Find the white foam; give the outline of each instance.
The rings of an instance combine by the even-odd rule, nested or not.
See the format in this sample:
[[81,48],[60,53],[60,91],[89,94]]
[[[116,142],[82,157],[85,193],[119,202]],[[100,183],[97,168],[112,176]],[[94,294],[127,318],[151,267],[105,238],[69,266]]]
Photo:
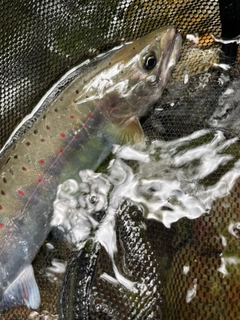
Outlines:
[[238,240],[239,238],[239,232],[235,232],[238,231],[240,231],[240,222],[231,222],[228,227],[228,229],[229,233],[236,237]]
[[186,302],[189,303],[192,301],[197,294],[197,279],[194,279],[192,287],[189,289],[188,290],[186,296]]
[[185,275],[189,272],[190,268],[189,266],[183,266],[183,274]]
[[[59,187],[57,197],[54,203],[54,216],[52,224],[60,226],[64,229],[66,239],[77,246],[91,236],[105,248],[112,262],[114,277],[105,274],[101,277],[113,284],[118,284],[134,291],[136,287],[141,287],[145,283],[134,283],[123,277],[115,265],[114,256],[117,250],[115,224],[115,215],[124,199],[130,199],[135,203],[143,206],[145,218],[158,220],[163,223],[166,227],[170,228],[172,223],[184,217],[191,219],[196,219],[210,210],[214,200],[228,195],[233,185],[240,174],[240,160],[233,161],[234,156],[224,152],[237,142],[237,138],[227,140],[222,132],[211,133],[207,130],[201,130],[183,138],[168,142],[159,140],[152,143],[144,152],[128,146],[122,147],[115,147],[115,158],[109,162],[107,174],[95,173],[89,170],[80,171],[80,183],[75,180],[68,180]],[[221,167],[233,163],[228,171],[219,172],[219,180],[211,184],[211,179],[206,186],[201,182]],[[197,283],[187,292],[186,301],[190,302],[196,294]],[[135,161],[137,165],[132,168],[124,162],[122,158]],[[105,215],[99,223],[95,215],[104,211]],[[224,264],[218,271],[225,273]],[[222,237],[223,245],[226,238]],[[186,267],[183,272],[187,272]]]
[[228,273],[227,268],[227,265],[236,265],[240,263],[240,259],[239,259],[235,257],[222,257],[221,260],[221,265],[218,269],[218,271],[222,273],[225,277]]
[[[194,219],[209,210],[214,200],[227,195],[240,174],[240,161],[236,161],[230,170],[220,176],[216,183],[205,187],[200,182],[218,169],[233,160],[233,155],[225,154],[224,151],[238,140],[237,138],[227,140],[222,132],[216,132],[208,142],[200,143],[195,147],[188,147],[189,143],[194,140],[203,138],[211,133],[205,129],[188,136],[171,142],[156,141],[144,152],[133,149],[128,146],[115,148],[116,158],[109,163],[107,176],[87,170],[80,172],[81,182],[78,186],[76,181],[68,181],[59,187],[58,196],[54,204],[55,213],[52,225],[64,224],[67,230],[79,228],[79,232],[83,232],[85,237],[91,228],[96,228],[97,224],[92,217],[93,213],[106,208],[108,215],[113,219],[115,212],[124,198],[128,198],[137,203],[143,204],[146,209],[145,214],[147,218],[153,218],[162,222],[166,227],[170,227],[172,223],[183,217]],[[137,160],[139,169],[135,173],[120,157]],[[78,235],[75,239],[81,239]],[[74,192],[79,193],[76,197]],[[84,233],[83,227],[87,228]],[[78,205],[81,209],[76,209]],[[65,195],[68,190],[69,194]]]
[[236,38],[226,40],[225,38],[225,40],[221,38],[218,38],[213,35],[211,35],[214,39],[215,41],[220,43],[227,44],[234,43],[239,44],[240,42],[240,36],[234,37]]
[[187,38],[189,41],[193,41],[196,45],[197,44],[199,43],[199,39],[198,35],[191,34],[187,34],[186,36],[186,40]]

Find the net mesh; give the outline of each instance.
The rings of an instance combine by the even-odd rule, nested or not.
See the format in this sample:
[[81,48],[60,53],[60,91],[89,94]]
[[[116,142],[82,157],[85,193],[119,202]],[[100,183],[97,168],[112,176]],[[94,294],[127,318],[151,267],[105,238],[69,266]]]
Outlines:
[[[120,44],[134,39],[164,25],[174,25],[182,34],[184,41],[181,57],[170,82],[157,106],[147,118],[143,119],[144,131],[150,140],[157,139],[171,140],[191,133],[196,130],[208,127],[208,120],[214,113],[216,106],[216,100],[226,89],[231,81],[238,78],[239,49],[236,44],[222,46],[210,36],[231,38],[239,35],[240,6],[237,1],[195,0],[90,0],[73,1],[69,0],[14,0],[10,1],[2,0],[0,4],[1,31],[0,36],[0,68],[1,80],[0,103],[0,146],[3,146],[14,129],[31,110],[46,92],[67,70],[86,59],[91,58]],[[161,296],[153,297],[153,301],[159,300],[162,311],[155,304],[153,319],[170,319],[221,319],[240,319],[239,294],[239,270],[236,269],[229,278],[220,277],[217,269],[221,261],[222,243],[219,237],[230,221],[239,219],[239,182],[237,182],[228,198],[218,200],[214,205],[210,216],[189,222],[182,222],[183,228],[175,226],[161,238],[152,240],[149,232],[151,254],[157,255],[157,248],[163,247],[168,251],[167,258],[162,250],[159,254],[168,261],[156,261],[156,268],[162,271],[160,288]],[[2,319],[45,319],[55,319],[57,314],[57,303],[61,276],[46,277],[45,271],[54,259],[64,261],[68,259],[70,249],[59,236],[51,236],[47,241],[55,245],[53,250],[44,245],[34,262],[34,268],[42,299],[41,307],[36,315],[32,314],[29,309],[23,306],[6,311],[1,315]],[[118,292],[111,292],[94,282],[96,293],[121,316],[113,313],[112,317],[104,315],[104,310],[98,313],[92,310],[84,319],[127,319],[126,315],[134,319],[134,310],[141,310],[141,304],[137,299],[130,304],[124,292],[120,298]],[[185,304],[186,289],[198,285],[198,295],[192,304]],[[220,70],[214,65],[221,62],[228,62],[234,64],[234,68],[229,71]],[[104,266],[105,258],[103,250],[99,250],[99,274],[109,266]],[[191,259],[191,274],[187,276],[183,274],[182,269],[185,261]],[[238,249],[238,238],[229,239],[233,250]],[[199,38],[197,42],[186,40],[189,33]],[[164,273],[163,266],[172,270],[170,274]],[[149,230],[155,230],[156,226],[150,223]],[[219,75],[222,75],[223,83],[219,85]],[[149,319],[150,310],[142,319]],[[231,136],[231,132],[226,124],[226,131]],[[169,243],[169,238],[173,238],[176,243]],[[194,239],[194,243],[188,244],[190,238]],[[229,81],[224,81],[227,76]]]

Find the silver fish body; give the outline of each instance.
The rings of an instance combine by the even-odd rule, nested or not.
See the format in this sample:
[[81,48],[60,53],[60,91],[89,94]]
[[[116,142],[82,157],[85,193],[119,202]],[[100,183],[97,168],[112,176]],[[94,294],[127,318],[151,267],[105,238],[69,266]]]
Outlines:
[[173,27],[164,27],[129,44],[93,66],[72,80],[64,90],[48,104],[48,98],[45,99],[46,108],[29,129],[1,155],[0,164],[1,177],[0,182],[0,310],[16,305],[25,304],[32,308],[37,308],[40,303],[40,297],[33,273],[31,263],[50,230],[50,224],[52,217],[52,203],[55,198],[58,184],[69,178],[74,177],[79,170],[88,169],[94,170],[109,153],[113,143],[135,142],[142,139],[142,131],[137,118],[142,116],[149,108],[155,102],[159,99],[179,55],[181,44],[181,37]]

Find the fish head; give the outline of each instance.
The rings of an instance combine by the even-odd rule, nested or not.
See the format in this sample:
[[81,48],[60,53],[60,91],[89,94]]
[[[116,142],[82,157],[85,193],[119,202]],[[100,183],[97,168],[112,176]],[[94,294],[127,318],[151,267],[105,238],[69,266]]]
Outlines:
[[136,118],[145,114],[149,107],[159,99],[173,69],[179,58],[182,40],[181,36],[174,27],[167,26],[156,30],[149,34],[130,43],[114,55],[112,62],[115,68],[112,79],[113,86],[107,89],[105,97],[109,100],[106,105],[110,106],[108,113],[113,123],[123,124],[129,121],[129,119]]

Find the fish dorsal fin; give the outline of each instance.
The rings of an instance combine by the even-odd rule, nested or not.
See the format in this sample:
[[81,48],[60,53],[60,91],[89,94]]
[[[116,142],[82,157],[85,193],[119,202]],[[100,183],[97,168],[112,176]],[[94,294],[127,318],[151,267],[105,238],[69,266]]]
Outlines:
[[138,119],[136,118],[130,118],[127,123],[122,126],[117,125],[110,123],[105,127],[104,133],[107,138],[113,143],[119,144],[122,145],[128,143],[132,144],[139,143],[143,143],[144,145],[144,134],[140,123]]
[[40,306],[40,296],[38,287],[36,283],[33,270],[32,265],[29,265],[19,276],[4,292],[2,299],[0,302],[0,310],[7,309],[14,306],[22,305],[26,304],[29,308],[36,309]]

